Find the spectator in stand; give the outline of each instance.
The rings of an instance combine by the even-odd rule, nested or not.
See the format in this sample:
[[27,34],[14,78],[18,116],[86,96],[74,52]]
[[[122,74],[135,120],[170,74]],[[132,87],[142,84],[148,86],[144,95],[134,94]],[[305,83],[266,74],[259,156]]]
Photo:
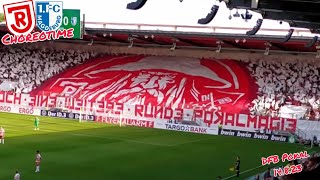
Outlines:
[[97,56],[97,53],[89,52],[85,52],[70,50],[52,50],[48,49],[42,50],[38,50],[30,48],[20,48],[12,46],[6,46],[1,48],[0,53],[0,79],[5,79],[9,80],[13,82],[17,82],[15,87],[12,88],[18,93],[27,93],[36,87],[49,78],[69,68],[82,63],[86,60]]
[[[260,115],[279,116],[280,108],[285,105],[294,105],[307,107],[308,110],[304,118],[312,120],[320,120],[320,63],[310,64],[306,62],[295,61],[293,60],[289,62],[269,61],[260,60],[258,61],[248,61],[247,66],[252,75],[256,80],[258,87],[259,85],[257,98],[253,100],[249,110],[252,115]],[[18,93],[27,93],[36,87],[40,85],[49,78],[69,68],[82,63],[86,60],[97,56],[97,53],[72,50],[57,50],[49,49],[37,50],[30,47],[26,47],[22,48],[13,46],[2,46],[0,53],[0,80],[9,80],[16,83],[11,86]]]
[[313,138],[313,143],[314,145],[318,145],[317,137],[315,135]]
[[290,104],[295,105],[308,107],[310,110],[306,116],[310,119],[320,119],[320,97],[319,99],[320,91],[319,82],[320,78],[319,74],[320,68],[319,64],[310,64],[303,62],[293,61],[289,62],[267,61],[259,60],[261,61],[250,61],[248,64],[248,68],[252,75],[257,81],[259,87],[258,92],[258,97],[252,101],[252,105],[250,109],[251,114],[256,115],[267,115],[274,116],[279,114],[281,106]]
[[272,180],[271,172],[270,171],[270,167],[269,167],[266,172],[265,172],[263,177],[264,179],[265,180]]
[[255,180],[260,180],[260,175],[258,174],[255,178]]

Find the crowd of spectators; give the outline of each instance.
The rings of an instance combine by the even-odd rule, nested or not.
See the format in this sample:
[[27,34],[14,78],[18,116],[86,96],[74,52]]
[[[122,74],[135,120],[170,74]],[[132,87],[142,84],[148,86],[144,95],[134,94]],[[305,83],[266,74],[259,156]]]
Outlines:
[[[307,110],[303,119],[320,119],[320,65],[318,66],[304,62],[298,61],[285,62],[260,60],[247,62],[247,66],[253,77],[257,80],[258,90],[258,94],[257,98],[253,100],[252,104],[249,108],[252,115],[264,115],[279,116],[279,109],[285,105],[293,105],[306,107]],[[72,50],[34,49],[30,47],[19,48],[10,46],[5,46],[0,48],[0,80],[5,81],[10,81],[13,89],[18,93],[22,92],[27,93],[52,76],[72,67],[82,63],[86,60],[97,56],[97,53],[86,51]]]
[[277,116],[281,107],[285,105],[293,105],[306,107],[307,110],[303,118],[306,119],[320,119],[319,113],[320,105],[320,78],[319,74],[320,70],[320,66],[303,62],[296,62],[292,61],[290,62],[268,61],[261,60],[259,61],[254,61],[248,62],[248,68],[252,75],[257,80],[258,88],[258,96],[252,103],[250,110],[251,114],[256,115],[266,115]]
[[63,71],[68,68],[82,63],[86,60],[94,57],[99,54],[91,52],[86,52],[75,50],[62,50],[44,49],[40,50],[29,47],[20,48],[8,46],[3,46],[0,50],[0,80],[5,81],[11,82],[9,88],[13,89],[15,92],[19,93],[23,92],[27,93],[36,87],[49,78]]

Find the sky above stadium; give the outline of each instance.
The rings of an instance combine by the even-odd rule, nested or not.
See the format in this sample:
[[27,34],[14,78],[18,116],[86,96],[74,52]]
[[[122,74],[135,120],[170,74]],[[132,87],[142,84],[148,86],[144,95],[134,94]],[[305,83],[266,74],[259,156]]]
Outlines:
[[[229,14],[233,15],[236,11],[234,8],[231,12],[224,3],[220,3],[214,0],[184,0],[182,3],[178,0],[150,0],[139,10],[130,10],[126,9],[127,2],[128,3],[136,0],[92,0],[88,1],[82,0],[63,0],[63,9],[80,9],[82,14],[85,14],[86,18],[86,22],[97,22],[120,23],[134,23],[172,25],[203,26],[212,26],[237,27],[252,28],[256,23],[257,19],[261,18],[260,13],[251,12],[253,15],[252,19],[246,22],[241,17],[229,19]],[[219,5],[220,7],[218,12],[213,21],[207,25],[201,25],[197,24],[198,19],[205,17],[214,4]],[[280,24],[279,21],[269,20],[264,20],[261,28],[284,29],[288,30],[290,27],[288,23],[284,23]],[[22,0],[0,0],[1,7],[3,4],[21,1]],[[284,35],[288,32],[285,31],[277,34]],[[241,15],[246,10],[238,10]],[[3,12],[2,7],[0,11]]]

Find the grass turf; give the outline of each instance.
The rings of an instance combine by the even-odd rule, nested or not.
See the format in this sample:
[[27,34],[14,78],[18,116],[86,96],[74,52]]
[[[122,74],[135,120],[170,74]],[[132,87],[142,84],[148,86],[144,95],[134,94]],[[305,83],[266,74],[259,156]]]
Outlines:
[[[261,165],[261,157],[276,154],[280,155],[284,152],[297,152],[305,149],[300,145],[239,138],[196,134],[162,130],[131,127],[120,127],[111,125],[85,122],[81,123],[75,121],[45,117],[40,117],[40,131],[33,131],[33,116],[0,113],[0,125],[6,129],[6,141],[4,145],[0,145],[0,179],[12,179],[16,169],[20,171],[22,180],[83,180],[87,179],[94,180],[102,179],[119,180],[135,179],[140,180],[178,180],[204,180],[215,179],[218,175],[225,177],[233,175],[229,170],[235,163],[236,154],[241,157],[241,170],[245,171]],[[42,155],[41,173],[34,173],[35,150],[40,150]],[[241,174],[241,179],[265,170],[266,166]]]

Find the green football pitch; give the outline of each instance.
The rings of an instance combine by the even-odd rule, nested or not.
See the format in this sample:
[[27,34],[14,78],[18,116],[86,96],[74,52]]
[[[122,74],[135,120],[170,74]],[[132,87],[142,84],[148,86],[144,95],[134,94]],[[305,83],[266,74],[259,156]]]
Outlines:
[[[0,146],[0,180],[12,179],[16,170],[20,171],[22,180],[96,180],[100,179],[119,180],[203,180],[215,179],[219,175],[225,178],[233,175],[229,168],[233,166],[236,160],[236,155],[241,156],[241,177],[236,179],[241,179],[265,170],[268,167],[260,167],[262,157],[276,154],[280,155],[285,152],[297,152],[306,149],[298,144],[291,144],[240,138],[186,133],[180,132],[132,127],[122,127],[98,123],[82,122],[54,118],[40,117],[40,131],[33,131],[33,116],[0,113],[0,125],[6,129],[6,137],[5,144]],[[34,160],[36,150],[40,150],[42,156],[41,173],[35,173]]]

